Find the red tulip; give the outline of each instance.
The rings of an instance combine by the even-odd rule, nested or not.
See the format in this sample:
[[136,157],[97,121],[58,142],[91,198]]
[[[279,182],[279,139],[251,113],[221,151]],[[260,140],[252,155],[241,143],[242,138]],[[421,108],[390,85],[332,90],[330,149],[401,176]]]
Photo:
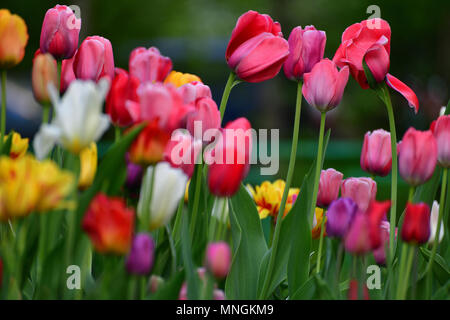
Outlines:
[[302,79],[304,73],[309,73],[315,64],[319,62],[323,58],[326,40],[326,35],[324,31],[318,30],[313,26],[306,26],[304,30],[299,26],[293,29],[288,39],[289,47],[289,55],[283,66],[286,77],[291,80],[298,81]]
[[365,135],[360,161],[361,168],[365,171],[374,175],[382,176],[383,177],[390,173],[392,165],[392,155],[390,133],[381,129],[379,129],[372,132],[367,132]]
[[132,124],[133,120],[126,105],[130,101],[138,103],[139,99],[137,93],[137,89],[140,84],[139,79],[128,74],[125,70],[116,67],[115,72],[115,76],[112,82],[110,90],[106,100],[105,110],[110,116],[113,123],[118,126],[124,127]]
[[213,149],[205,153],[205,161],[209,164],[208,177],[208,185],[211,193],[217,196],[229,197],[237,192],[242,181],[248,173],[250,166],[251,145],[252,141],[251,126],[247,119],[240,118],[226,125],[221,138]]
[[[348,294],[348,300],[358,300],[359,298],[358,290],[360,285],[356,279],[352,279],[351,281],[350,279]],[[364,282],[362,285],[362,291],[363,289],[362,295],[362,299],[365,300],[369,300],[370,298],[368,289],[366,284]]]
[[63,60],[62,62],[61,69],[60,88],[60,92],[61,94],[65,92],[69,86],[72,81],[76,79],[75,76],[73,68],[74,59],[75,60],[73,56],[72,58]]
[[430,209],[428,205],[424,203],[420,203],[414,204],[408,202],[406,208],[404,219],[401,232],[401,236],[403,241],[420,245],[427,242],[429,238],[430,232]]
[[[210,98],[205,97],[197,100],[195,104],[195,111],[187,115],[186,124],[187,129],[194,137],[201,140],[206,130],[212,129],[216,129],[220,128],[221,124],[221,115],[216,103]],[[197,125],[201,124],[201,132],[197,133],[195,129],[196,123]],[[197,137],[196,134],[201,134],[201,136]]]
[[322,170],[320,177],[318,193],[317,202],[317,206],[324,208],[329,206],[331,202],[337,199],[339,194],[340,186],[342,181],[343,175],[342,173],[332,168],[326,170]]
[[129,70],[131,75],[136,77],[142,82],[163,82],[171,70],[172,68],[172,61],[167,57],[161,55],[159,50],[155,47],[147,49],[143,47],[138,47],[133,50],[130,55],[129,62]]
[[210,90],[209,86],[205,85],[201,82],[197,81],[195,81],[186,84],[178,88],[178,90],[182,96],[183,98],[184,103],[188,104],[189,103],[195,103],[196,100],[202,98],[206,97],[208,98],[212,98],[211,90]]
[[385,81],[389,86],[403,95],[407,100],[410,106],[417,112],[419,107],[418,99],[413,91],[398,79],[388,73],[390,62],[390,52],[391,30],[389,24],[383,19],[377,18],[375,19],[365,20],[360,23],[356,23],[347,28],[342,35],[342,42],[334,56],[333,61],[340,67],[349,66],[351,74],[363,89],[369,88],[369,84],[365,75],[363,64],[364,60],[377,83]]
[[440,165],[445,168],[450,168],[450,115],[443,115],[438,118],[435,124],[433,132],[436,139],[437,145],[437,151],[438,153],[437,158]]
[[431,178],[434,172],[437,160],[437,144],[432,132],[430,130],[426,131],[419,131],[409,127],[398,147],[399,171],[402,178],[412,186],[416,186],[424,183]]
[[304,84],[302,90],[303,95],[310,105],[313,106],[323,113],[336,107],[340,102],[342,98],[344,90],[348,80],[348,73],[349,75],[348,67],[345,66],[339,71],[334,63],[328,59],[323,59],[313,67],[312,72],[304,74]]
[[365,177],[357,178],[352,177],[342,181],[341,189],[341,193],[342,197],[346,197],[350,198],[357,204],[360,211],[365,212],[368,207],[370,202],[375,199],[377,191],[377,187],[376,183],[373,179]]
[[91,240],[96,251],[103,253],[108,253],[123,254],[127,253],[131,245],[133,231],[134,229],[134,213],[133,209],[127,208],[123,198],[109,197],[102,193],[98,193],[90,204],[82,222],[82,228],[87,233]]
[[237,75],[241,79],[248,82],[261,82],[272,78],[277,75],[281,68],[289,53],[289,44],[282,36],[280,24],[273,21],[271,17],[265,14],[260,14],[255,11],[249,11],[239,17],[226,50],[226,59],[229,66]]
[[42,27],[40,39],[40,49],[42,53],[51,53],[55,59],[59,60],[72,58],[76,51],[78,46],[79,34],[81,27],[81,19],[78,19],[70,8],[64,5],[56,5],[55,7],[50,9],[46,12]]
[[83,41],[75,56],[73,68],[76,79],[90,80],[97,81],[106,76],[111,82],[114,77],[114,60],[112,47],[110,42],[108,39],[98,36],[90,36]]

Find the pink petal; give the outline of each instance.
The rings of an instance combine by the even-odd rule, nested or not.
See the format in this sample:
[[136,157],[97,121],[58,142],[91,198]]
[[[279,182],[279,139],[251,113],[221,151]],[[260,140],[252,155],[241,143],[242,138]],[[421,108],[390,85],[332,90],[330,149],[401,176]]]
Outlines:
[[386,76],[386,82],[390,87],[398,92],[403,95],[403,97],[407,100],[410,107],[414,108],[416,114],[418,112],[419,108],[419,102],[417,97],[415,93],[408,86],[392,75],[388,73]]

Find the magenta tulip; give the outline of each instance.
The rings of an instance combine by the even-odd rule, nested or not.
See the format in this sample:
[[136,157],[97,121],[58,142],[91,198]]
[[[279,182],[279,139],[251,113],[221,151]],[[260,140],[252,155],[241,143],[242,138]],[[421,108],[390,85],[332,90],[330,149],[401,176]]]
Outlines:
[[377,186],[375,181],[373,179],[365,177],[355,178],[354,177],[343,180],[341,187],[341,193],[342,197],[346,197],[350,198],[357,204],[360,211],[365,212],[368,207],[370,202],[375,199],[377,190]]
[[138,47],[133,50],[130,55],[129,62],[129,69],[130,75],[138,78],[142,82],[162,82],[167,76],[172,69],[172,61],[167,57],[161,55],[159,50],[155,47],[147,49],[143,47]]
[[438,118],[435,124],[433,132],[437,143],[437,158],[440,165],[445,168],[450,168],[450,115],[443,115]]
[[317,202],[317,206],[324,208],[328,206],[332,201],[336,200],[339,194],[340,187],[343,177],[342,173],[332,168],[326,170],[322,170],[320,177],[318,193]]
[[365,171],[374,175],[382,176],[383,177],[390,173],[392,165],[392,155],[391,146],[390,133],[381,129],[379,129],[372,132],[367,132],[365,135],[360,161],[361,168]]
[[352,199],[348,198],[340,198],[340,199],[333,201],[330,205],[327,212],[326,229],[327,235],[331,237],[344,237],[351,224],[356,213],[358,209],[357,205]]
[[207,270],[217,278],[220,279],[226,277],[229,271],[231,263],[231,251],[229,245],[225,242],[218,242],[214,243],[210,243],[207,248],[206,251],[205,263]]

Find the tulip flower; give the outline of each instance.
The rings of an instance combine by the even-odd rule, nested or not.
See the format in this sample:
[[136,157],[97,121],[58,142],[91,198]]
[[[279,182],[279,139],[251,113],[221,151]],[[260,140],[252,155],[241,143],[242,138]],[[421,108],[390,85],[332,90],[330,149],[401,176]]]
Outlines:
[[181,168],[188,177],[191,178],[194,171],[195,165],[197,163],[197,159],[202,149],[202,141],[194,139],[188,132],[180,130],[175,130],[172,134],[171,140],[167,144],[164,151],[164,160],[170,163],[173,167],[177,168]]
[[326,170],[322,170],[320,176],[318,193],[317,202],[317,206],[324,208],[330,205],[330,203],[338,198],[340,187],[342,181],[343,175],[342,173],[332,168]]
[[116,67],[115,72],[115,76],[112,82],[110,90],[106,100],[105,110],[107,114],[109,114],[113,123],[118,126],[124,127],[132,124],[133,120],[127,107],[127,103],[131,103],[128,101],[138,102],[139,100],[137,93],[137,88],[139,87],[140,83],[138,78],[131,76],[124,70]]
[[111,43],[108,39],[98,36],[89,36],[81,44],[74,57],[73,68],[76,79],[89,80],[97,82],[104,77],[108,78],[111,83],[114,77],[114,57]]
[[143,174],[143,170],[141,166],[134,163],[130,161],[130,157],[128,152],[125,156],[127,168],[127,176],[125,184],[126,184],[127,188],[132,189],[137,189],[140,187]]
[[134,210],[126,207],[125,200],[118,197],[108,197],[102,193],[98,193],[91,202],[82,221],[82,228],[88,235],[96,251],[100,253],[110,253],[122,255],[129,251],[132,241],[132,236],[134,228]]
[[358,208],[355,202],[350,198],[340,198],[340,199],[333,201],[330,205],[327,212],[327,219],[326,228],[328,236],[333,237],[337,237],[341,238],[344,237],[351,224],[356,213]]
[[[203,139],[205,132],[210,129],[216,129],[220,128],[221,124],[221,115],[216,103],[210,98],[205,97],[197,100],[195,104],[195,110],[187,115],[186,122],[186,128],[195,138],[199,139]],[[195,129],[196,125],[200,125],[201,131],[197,133]]]
[[134,237],[129,254],[126,260],[126,268],[129,274],[145,275],[149,273],[153,265],[154,254],[155,248],[155,244],[150,234],[144,233],[139,233]]
[[92,142],[89,147],[83,149],[80,153],[80,171],[78,183],[78,188],[81,190],[87,189],[93,183],[97,169],[98,159],[97,147],[96,143]]
[[[436,236],[439,244],[441,242],[444,236],[444,227],[442,221],[441,223],[439,232],[437,232],[438,224],[439,209],[439,205],[437,201],[434,201],[432,207],[430,217],[430,235],[428,241],[428,243],[434,243],[436,240]],[[436,235],[439,234],[438,236]]]
[[156,120],[148,123],[133,142],[130,147],[129,152],[130,161],[136,164],[144,166],[152,165],[164,159],[164,151],[170,139],[170,135],[160,127],[159,122]]
[[323,58],[326,40],[326,35],[325,31],[317,30],[313,25],[307,26],[303,29],[299,25],[292,30],[288,39],[289,47],[289,55],[283,66],[286,77],[291,80],[298,81],[302,79],[304,73],[309,73],[315,64],[319,62]]
[[350,198],[357,204],[360,211],[365,212],[367,209],[370,202],[375,199],[377,190],[377,186],[375,181],[373,179],[365,177],[357,178],[351,178],[343,180],[341,187],[341,193],[342,197]]
[[197,76],[193,74],[177,72],[177,71],[172,70],[169,74],[164,81],[165,84],[169,83],[173,84],[177,88],[182,86],[188,83],[194,82],[198,82],[201,83],[201,79]]
[[[358,295],[359,287],[360,285],[356,279],[351,279],[349,285],[348,296],[348,300],[358,300],[359,298],[359,293]],[[363,300],[370,300],[369,292],[366,284],[364,282],[362,285],[362,291],[363,289],[362,296]]]
[[249,11],[239,17],[226,50],[226,60],[229,66],[236,74],[241,79],[248,82],[261,82],[275,77],[278,73],[289,54],[289,44],[282,36],[281,28],[279,22],[274,22],[270,16],[253,11]]
[[419,102],[414,92],[407,86],[398,79],[388,73],[390,62],[390,52],[391,30],[389,24],[384,20],[379,18],[375,18],[356,23],[348,27],[344,32],[342,36],[342,42],[334,56],[333,61],[340,67],[348,66],[350,69],[350,73],[363,89],[369,88],[369,84],[364,71],[363,62],[366,63],[375,81],[378,83],[385,81],[393,89],[397,91],[404,96],[407,100],[410,106],[414,108],[417,114],[419,106]]
[[179,203],[180,199],[184,196],[185,188],[188,178],[186,174],[179,168],[173,168],[168,162],[161,162],[152,167],[148,167],[145,173],[142,185],[137,209],[139,218],[144,222],[148,222],[150,230],[154,230],[163,226],[169,222],[173,215]]
[[185,104],[194,103],[198,99],[206,97],[208,98],[212,98],[211,90],[210,90],[209,86],[205,85],[202,82],[196,81],[192,82],[190,82],[178,88],[178,91],[181,95]]
[[60,89],[60,93],[63,94],[67,89],[71,83],[72,81],[76,79],[73,68],[74,58],[73,56],[71,59],[66,59],[62,61],[61,68]]
[[365,135],[360,161],[361,168],[365,171],[372,174],[384,177],[391,171],[392,163],[391,140],[390,133],[381,129],[379,129],[372,132],[367,132]]
[[433,132],[436,139],[437,147],[437,156],[438,162],[442,167],[446,168],[450,168],[450,115],[441,115],[437,120]]
[[240,118],[227,124],[223,136],[214,148],[205,154],[205,159],[209,165],[208,176],[208,184],[210,192],[217,196],[230,197],[237,192],[243,179],[246,177],[250,168],[250,159],[252,142],[250,133],[251,126],[246,118]]
[[83,149],[87,147],[93,142],[98,141],[109,125],[109,117],[101,113],[103,102],[109,87],[107,80],[103,80],[96,84],[90,81],[85,81],[77,80],[72,82],[64,96],[60,100],[58,92],[53,86],[50,95],[55,112],[55,114],[50,124],[43,124],[34,139],[33,145],[37,158],[42,159],[46,156],[56,143],[61,145],[72,153],[77,154]]
[[9,10],[5,9],[0,9],[0,69],[7,69],[15,66],[22,61],[25,53],[25,48],[29,37],[27,31],[27,27],[23,19],[19,16],[15,14],[11,14]]
[[152,47],[148,49],[142,47],[138,47],[133,50],[130,55],[129,62],[129,67],[130,75],[138,78],[142,82],[163,82],[166,78],[172,68],[172,61],[167,57],[161,55],[159,50],[155,47]]
[[[13,159],[19,158],[25,155],[28,149],[29,142],[29,138],[22,138],[20,134],[16,132],[11,132],[12,136],[10,151],[9,156]],[[4,144],[6,142],[9,137],[5,136],[3,140]]]
[[328,59],[324,59],[315,64],[310,73],[304,73],[304,83],[302,90],[303,95],[310,105],[322,112],[326,112],[336,107],[341,101],[345,87],[347,83],[349,74],[348,67],[344,67],[339,71],[334,63]]
[[413,204],[408,202],[406,206],[405,214],[401,232],[402,241],[419,245],[427,242],[430,236],[430,210],[429,206],[425,203],[421,203]]
[[389,244],[390,224],[386,221],[382,221],[381,224],[381,245],[377,248],[372,251],[375,260],[377,264],[382,265],[386,265],[386,245]]
[[[326,226],[327,218],[324,214],[324,210],[321,208],[316,207],[315,210],[313,218],[312,230],[311,231],[312,239],[319,239],[321,235],[322,225]],[[324,230],[324,232],[323,236],[326,236],[327,234],[326,230]],[[323,218],[324,219],[326,220],[324,222]]]
[[401,176],[406,182],[412,186],[421,185],[431,178],[435,169],[438,153],[436,140],[431,131],[418,131],[413,128],[409,128],[398,146],[399,170]]
[[229,271],[231,264],[231,251],[229,245],[225,242],[209,243],[206,249],[205,264],[208,271],[218,279],[221,279],[226,277]]
[[58,76],[57,67],[55,59],[51,55],[47,53],[48,54],[39,54],[33,59],[32,78],[32,87],[34,96],[37,101],[41,103],[46,104],[50,102],[50,97],[48,91],[48,85],[50,84],[56,87],[58,80],[57,81]]
[[56,5],[55,7],[48,10],[45,15],[43,22],[40,39],[40,49],[42,53],[50,53],[55,59],[59,60],[72,58],[78,46],[79,36],[81,25],[81,19],[78,19],[70,8],[64,5]]

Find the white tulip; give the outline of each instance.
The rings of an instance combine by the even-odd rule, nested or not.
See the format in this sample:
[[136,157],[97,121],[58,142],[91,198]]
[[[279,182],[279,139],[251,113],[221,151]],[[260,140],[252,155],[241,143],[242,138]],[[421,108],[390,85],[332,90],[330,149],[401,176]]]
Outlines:
[[172,167],[168,162],[159,162],[155,167],[151,166],[147,168],[141,187],[139,200],[137,209],[139,218],[146,223],[148,222],[151,230],[153,230],[163,226],[169,222],[176,210],[182,197],[184,197],[185,190],[188,177],[181,169]]
[[74,80],[70,85],[64,96],[60,99],[57,89],[53,85],[48,88],[53,106],[54,116],[50,124],[43,124],[34,139],[33,145],[37,158],[44,159],[56,143],[73,153],[78,154],[82,149],[99,140],[103,134],[108,128],[110,121],[108,116],[102,113],[102,106],[109,88],[109,81],[106,79],[101,79],[98,84],[91,81]]
[[[438,220],[439,212],[439,205],[437,201],[434,201],[433,204],[430,216],[430,236],[428,242],[428,243],[432,243],[434,242],[436,237]],[[444,234],[443,220],[442,218],[440,229],[438,243],[442,241]]]

